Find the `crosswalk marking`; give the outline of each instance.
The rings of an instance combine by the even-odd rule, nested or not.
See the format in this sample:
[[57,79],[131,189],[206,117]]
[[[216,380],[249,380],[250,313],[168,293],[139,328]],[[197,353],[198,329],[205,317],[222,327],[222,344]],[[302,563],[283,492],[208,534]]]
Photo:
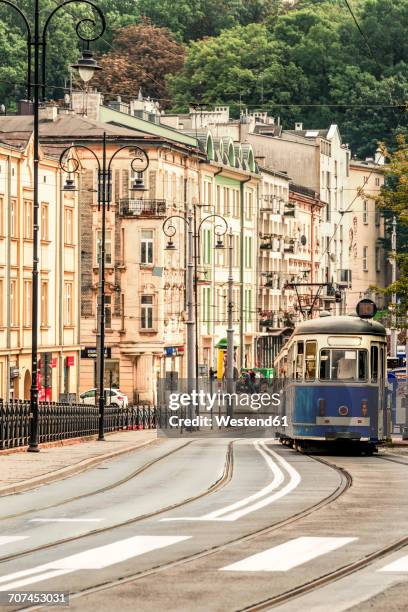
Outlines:
[[358,539],[354,537],[300,537],[248,557],[240,561],[221,568],[221,571],[255,571],[260,572],[265,571],[286,571],[303,564],[315,558],[337,549],[353,541]]
[[28,538],[30,536],[0,536],[0,546],[9,544],[14,542],[23,540]]
[[406,555],[394,561],[380,569],[377,571],[384,572],[408,572],[408,555]]
[[88,550],[45,564],[0,577],[0,591],[11,590],[50,578],[79,570],[98,570],[127,560],[134,557],[175,544],[190,538],[192,536],[136,536]]

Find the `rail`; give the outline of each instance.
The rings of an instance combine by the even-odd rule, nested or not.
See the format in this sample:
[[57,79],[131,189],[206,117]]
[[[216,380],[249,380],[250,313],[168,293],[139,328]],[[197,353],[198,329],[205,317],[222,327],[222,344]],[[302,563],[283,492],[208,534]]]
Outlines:
[[119,199],[119,214],[123,217],[162,217],[166,216],[166,201],[157,199]]
[[[39,402],[39,421],[38,430],[40,443],[52,442],[71,438],[91,436],[98,433],[98,422],[99,418],[98,407],[84,404],[47,403]],[[9,449],[28,445],[30,420],[30,401],[15,400],[7,402],[0,401],[0,450]],[[113,406],[105,406],[105,432],[133,429],[151,429],[156,427],[156,409],[150,406],[132,406],[125,408]]]

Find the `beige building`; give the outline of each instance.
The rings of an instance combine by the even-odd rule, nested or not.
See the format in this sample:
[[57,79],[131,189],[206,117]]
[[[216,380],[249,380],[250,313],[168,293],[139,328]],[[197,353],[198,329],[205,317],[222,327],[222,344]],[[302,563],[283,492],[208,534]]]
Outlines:
[[[39,370],[38,383],[40,400],[57,401],[66,394],[77,394],[79,383],[79,261],[78,238],[78,206],[75,194],[64,194],[62,190],[63,178],[58,165],[58,156],[43,146],[40,150],[39,185],[40,219],[39,328]],[[23,125],[14,117],[0,117],[0,383],[0,398],[29,399],[31,383],[31,345],[33,226],[33,147],[31,126]]]
[[347,293],[347,312],[354,312],[357,302],[366,296],[374,299],[380,308],[383,304],[383,296],[378,292],[373,291],[371,287],[384,287],[389,269],[382,241],[385,235],[384,220],[376,203],[375,199],[384,182],[384,160],[378,152],[376,159],[369,159],[365,161],[351,160],[350,167],[349,185],[350,193],[350,226],[347,245],[352,279],[352,287]]

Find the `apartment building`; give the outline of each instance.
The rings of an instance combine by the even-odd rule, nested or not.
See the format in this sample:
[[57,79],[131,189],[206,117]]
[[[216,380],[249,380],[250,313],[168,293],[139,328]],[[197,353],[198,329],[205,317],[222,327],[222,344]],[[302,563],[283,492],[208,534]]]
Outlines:
[[352,287],[347,293],[347,312],[354,312],[357,302],[364,297],[370,297],[375,300],[380,308],[383,304],[383,295],[372,288],[377,287],[384,287],[388,281],[389,267],[383,245],[383,241],[385,234],[384,219],[376,203],[375,199],[384,183],[384,158],[378,150],[375,158],[360,161],[356,159],[351,159],[350,166],[349,186],[350,192],[350,226],[348,240],[349,259],[352,281]]
[[[40,148],[39,184],[40,252],[39,291],[39,365],[38,384],[40,401],[56,401],[77,395],[79,385],[80,350],[79,337],[79,267],[78,200],[76,194],[62,192],[63,178],[55,151],[44,146]],[[31,384],[31,344],[33,229],[33,148],[31,124],[20,117],[0,117],[0,398],[29,399]]]

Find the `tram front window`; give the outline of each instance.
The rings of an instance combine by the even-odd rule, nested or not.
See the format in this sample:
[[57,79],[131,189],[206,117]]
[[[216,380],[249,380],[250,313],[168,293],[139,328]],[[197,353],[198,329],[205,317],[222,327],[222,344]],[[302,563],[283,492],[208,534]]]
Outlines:
[[359,351],[346,349],[323,349],[320,353],[320,380],[362,381],[367,379],[367,352],[362,350]]

